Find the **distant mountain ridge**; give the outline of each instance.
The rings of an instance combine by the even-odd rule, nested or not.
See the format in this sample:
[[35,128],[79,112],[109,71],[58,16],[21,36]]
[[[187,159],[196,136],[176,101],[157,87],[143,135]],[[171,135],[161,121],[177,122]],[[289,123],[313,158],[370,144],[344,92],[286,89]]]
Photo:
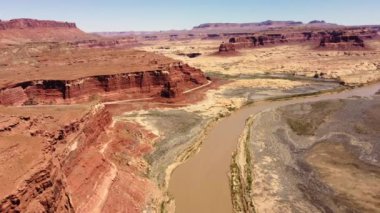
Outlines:
[[8,21],[4,21],[0,20],[0,30],[15,29],[37,28],[77,28],[75,23],[63,22],[47,20],[40,20],[34,19],[23,18],[19,19],[12,19]]
[[62,41],[85,40],[90,39],[95,36],[86,33],[77,28],[75,23],[57,21],[47,20],[41,20],[25,18],[15,19],[4,21],[0,19],[0,43],[21,43],[28,42],[51,41]]
[[268,20],[266,21],[261,22],[243,23],[206,23],[193,27],[193,30],[200,30],[223,29],[248,28],[257,29],[276,28],[283,27],[302,26],[322,25],[329,26],[339,26],[336,24],[328,23],[322,20],[314,20],[310,22],[305,24],[305,23],[298,21],[278,21]]

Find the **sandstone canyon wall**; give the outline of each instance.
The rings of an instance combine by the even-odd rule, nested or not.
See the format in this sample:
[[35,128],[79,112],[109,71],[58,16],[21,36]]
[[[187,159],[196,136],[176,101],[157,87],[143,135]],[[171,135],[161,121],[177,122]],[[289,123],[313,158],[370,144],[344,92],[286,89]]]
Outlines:
[[[28,155],[28,150],[25,151],[15,144],[11,145],[7,150],[1,161],[8,160],[7,162],[1,162],[11,165],[11,167],[20,167],[20,170],[25,170],[20,177],[16,177],[18,184],[14,183],[12,178],[18,174],[9,173],[6,181],[13,181],[1,183],[10,185],[14,188],[1,191],[0,212],[75,212],[76,208],[73,204],[73,192],[70,173],[76,168],[75,164],[79,163],[78,156],[82,150],[94,143],[104,131],[105,127],[109,125],[111,121],[111,115],[106,111],[104,107],[95,107],[82,116],[75,119],[60,123],[59,119],[53,116],[1,116],[15,121],[0,129],[0,135],[4,138],[11,136],[26,137],[23,143],[21,139],[11,143],[21,143],[29,144],[29,150],[36,150],[33,162],[28,168],[28,163],[20,160],[12,161],[12,153],[8,149],[17,149],[21,159]],[[76,152],[68,146],[74,139],[80,143]],[[39,140],[41,145],[34,148],[30,141]],[[47,127],[45,121],[51,121],[55,120],[58,124],[54,126],[51,124]],[[4,122],[0,122],[2,127],[4,126]],[[9,172],[13,172],[10,168]]]
[[[73,80],[42,80],[22,82],[2,89],[0,91],[0,104],[5,105],[21,105],[26,104],[28,105],[39,104],[65,103],[87,101],[97,97],[109,97],[114,96],[119,98],[137,98],[161,95],[165,97],[175,97],[181,94],[184,90],[205,84],[207,80],[203,72],[180,62],[177,62],[159,70],[140,72],[124,73],[112,75],[104,75],[80,78]],[[172,92],[167,94],[168,86]]]

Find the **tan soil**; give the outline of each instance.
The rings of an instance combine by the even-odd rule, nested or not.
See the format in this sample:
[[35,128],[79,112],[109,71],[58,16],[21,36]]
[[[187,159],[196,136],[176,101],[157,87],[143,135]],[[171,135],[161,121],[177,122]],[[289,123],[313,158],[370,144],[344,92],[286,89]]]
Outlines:
[[[191,65],[201,69],[207,73],[214,72],[230,75],[245,74],[270,73],[283,73],[312,76],[316,73],[324,73],[325,77],[334,78],[339,78],[347,83],[365,83],[380,79],[380,40],[368,40],[367,42],[371,49],[363,51],[338,51],[316,50],[312,44],[296,44],[254,49],[248,49],[240,50],[240,54],[235,56],[229,57],[215,56],[211,54],[217,51],[220,41],[215,41],[194,40],[188,41],[167,42],[163,41],[158,44],[149,44],[139,49],[160,53],[173,58],[182,60]],[[203,54],[201,56],[194,58],[178,55],[178,53],[189,53],[196,52]],[[166,46],[170,49],[161,48]]]
[[314,166],[322,180],[327,183],[327,185],[336,191],[336,199],[340,199],[347,205],[353,205],[358,210],[362,212],[376,212],[380,207],[380,200],[379,196],[380,192],[380,168],[366,164],[359,160],[346,149],[343,144],[338,144],[331,142],[323,143],[317,145],[311,150],[306,159],[308,163]]

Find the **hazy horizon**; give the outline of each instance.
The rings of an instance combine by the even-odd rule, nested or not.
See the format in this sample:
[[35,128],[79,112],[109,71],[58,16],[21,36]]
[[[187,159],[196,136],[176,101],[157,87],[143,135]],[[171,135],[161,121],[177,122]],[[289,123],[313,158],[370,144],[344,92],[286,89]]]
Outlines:
[[17,18],[27,18],[62,21],[75,22],[79,28],[87,32],[149,31],[172,30],[180,30],[189,29],[203,23],[241,23],[260,22],[268,20],[283,21],[301,21],[305,23],[314,20],[323,20],[327,22],[345,25],[372,25],[379,24],[380,15],[377,11],[380,6],[380,2],[373,0],[364,0],[360,1],[352,0],[312,0],[308,1],[300,0],[270,0],[266,1],[256,0],[251,1],[245,0],[236,1],[214,0],[204,1],[196,0],[192,1],[172,0],[165,0],[160,2],[152,0],[138,1],[129,1],[113,0],[107,1],[93,0],[83,0],[79,2],[68,0],[61,2],[57,0],[52,1],[46,0],[16,0],[3,3],[0,17],[1,21]]

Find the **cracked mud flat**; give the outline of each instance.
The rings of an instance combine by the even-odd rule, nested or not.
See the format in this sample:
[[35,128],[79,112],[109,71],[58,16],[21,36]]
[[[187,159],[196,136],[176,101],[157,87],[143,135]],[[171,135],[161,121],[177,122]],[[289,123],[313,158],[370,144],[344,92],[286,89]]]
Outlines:
[[[251,185],[248,180],[236,185],[242,188],[249,186],[251,191],[243,191],[247,202],[252,202],[257,212],[376,212],[380,207],[380,166],[379,162],[380,148],[378,141],[380,137],[380,97],[376,95],[364,98],[356,96],[340,97],[347,99],[322,100],[310,103],[301,103],[268,110],[250,118],[247,127],[250,131],[249,136],[241,140],[238,151],[238,155],[248,156],[250,160],[235,158],[241,169],[239,177],[245,180],[248,173],[252,176]],[[243,148],[244,146],[248,146],[248,150]]]

